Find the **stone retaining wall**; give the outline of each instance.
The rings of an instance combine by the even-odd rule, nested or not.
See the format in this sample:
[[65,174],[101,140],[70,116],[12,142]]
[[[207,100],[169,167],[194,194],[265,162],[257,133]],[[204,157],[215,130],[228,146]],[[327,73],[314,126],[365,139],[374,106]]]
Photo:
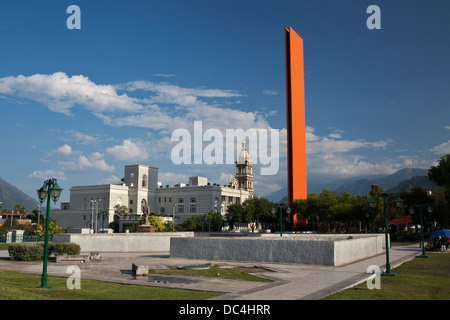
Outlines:
[[344,235],[282,235],[265,235],[258,237],[238,237],[234,238],[226,237],[199,237],[182,239],[173,237],[170,242],[170,256],[176,258],[188,258],[199,259],[267,262],[275,262],[335,266],[340,266],[384,253],[384,234],[367,235],[355,234],[346,234]]
[[195,236],[193,232],[155,232],[153,233],[125,233],[109,234],[105,233],[89,234],[53,234],[53,243],[62,243],[71,242],[79,244],[82,252],[98,251],[99,252],[141,252],[170,251],[170,238],[187,238]]

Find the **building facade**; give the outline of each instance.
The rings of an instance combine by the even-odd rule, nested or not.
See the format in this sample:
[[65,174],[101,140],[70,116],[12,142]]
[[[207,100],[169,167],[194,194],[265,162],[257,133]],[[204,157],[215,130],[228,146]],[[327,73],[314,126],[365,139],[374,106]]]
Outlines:
[[[70,202],[61,202],[61,210],[51,210],[51,218],[56,220],[57,224],[64,228],[92,228],[98,230],[107,227],[110,222],[114,221],[115,205],[125,206],[131,210],[132,214],[141,215],[145,199],[150,207],[150,214],[171,217],[176,224],[183,223],[185,219],[194,215],[202,215],[212,212],[218,212],[225,216],[229,204],[241,204],[246,200],[253,197],[253,179],[251,171],[251,161],[245,148],[236,161],[236,176],[227,187],[209,183],[207,178],[198,176],[189,178],[188,184],[179,183],[171,187],[158,182],[158,168],[142,165],[125,165],[123,183],[119,185],[112,184],[85,186],[75,186],[70,189]],[[243,164],[239,162],[240,157],[247,159]]]

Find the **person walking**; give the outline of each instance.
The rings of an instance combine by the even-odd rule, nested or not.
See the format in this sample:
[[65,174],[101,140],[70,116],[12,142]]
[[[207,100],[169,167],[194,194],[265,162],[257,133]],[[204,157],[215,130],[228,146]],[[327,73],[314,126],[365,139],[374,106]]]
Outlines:
[[447,240],[446,237],[442,236],[441,238],[440,236],[440,242],[441,248],[440,246],[441,250],[439,251],[444,252],[446,251],[446,244]]

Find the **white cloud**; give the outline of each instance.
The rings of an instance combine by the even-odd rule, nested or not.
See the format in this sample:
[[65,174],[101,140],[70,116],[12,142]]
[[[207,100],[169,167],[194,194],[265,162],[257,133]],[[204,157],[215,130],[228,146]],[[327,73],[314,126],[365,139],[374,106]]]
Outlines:
[[118,145],[105,149],[108,156],[115,160],[125,161],[129,160],[136,161],[143,161],[148,160],[149,156],[147,152],[141,147],[134,143],[129,139],[124,140],[122,145]]
[[227,173],[221,172],[220,177],[218,181],[219,184],[224,185],[228,185],[234,177],[233,174],[229,173]]
[[102,182],[106,184],[117,184],[121,183],[121,178],[118,177],[114,175],[111,175],[110,177],[102,179]]
[[81,144],[94,144],[94,143],[98,142],[98,138],[89,135],[84,133],[79,132],[75,132],[74,131],[73,136],[77,142],[78,142]]
[[173,77],[176,75],[174,74],[168,74],[158,73],[156,74],[152,74],[153,76],[162,77],[168,78]]
[[160,183],[161,181],[163,189],[166,185],[173,186],[174,184],[183,183],[189,183],[189,176],[188,176],[184,174],[167,172],[159,172],[158,175],[158,179]]
[[[15,98],[24,98],[44,104],[53,111],[71,115],[71,109],[76,106],[80,106],[90,111],[107,125],[114,126],[128,126],[141,127],[167,134],[176,129],[191,126],[194,120],[202,120],[205,128],[227,129],[270,128],[263,115],[256,112],[247,112],[223,106],[231,102],[221,103],[216,101],[208,102],[201,100],[210,98],[221,99],[230,99],[242,97],[242,94],[234,90],[229,90],[209,88],[184,88],[174,84],[166,83],[156,83],[148,81],[135,81],[116,85],[95,83],[84,75],[70,76],[62,72],[57,72],[49,75],[37,74],[29,76],[20,75],[0,78],[0,93]],[[87,144],[96,142],[94,137],[78,132],[74,137],[81,143]],[[137,98],[129,96],[125,91],[129,93],[139,91],[149,94],[144,98]],[[235,105],[241,101],[234,101]]]
[[63,169],[72,172],[81,172],[93,169],[96,170],[109,172],[114,171],[115,167],[112,165],[108,165],[104,159],[104,154],[97,152],[95,152],[87,156],[81,155],[75,159],[70,161],[60,162],[60,165],[62,165]]
[[62,72],[58,72],[49,75],[41,74],[36,74],[29,76],[20,75],[16,77],[12,76],[0,78],[0,93],[10,96],[24,98],[39,102],[47,106],[50,110],[70,115],[70,109],[76,105],[80,105],[89,110],[98,112],[111,111],[121,111],[134,112],[142,108],[137,99],[131,98],[125,94],[119,95],[116,90],[112,85],[100,85],[96,84],[83,75],[75,75],[71,77]]
[[342,138],[342,135],[339,133],[333,133],[328,135],[329,137],[334,139],[338,139]]
[[235,91],[231,90],[214,89],[200,88],[183,88],[177,85],[166,83],[156,83],[148,81],[132,81],[118,87],[127,91],[143,90],[146,91],[156,92],[158,96],[164,98],[168,98],[168,103],[172,102],[178,98],[183,97],[195,98],[196,97],[210,97],[208,98],[217,97],[227,98],[232,97],[239,97],[243,95]]
[[268,95],[279,95],[279,91],[278,90],[274,90],[264,89],[262,91],[263,94]]
[[450,140],[448,140],[448,141],[434,147],[430,149],[430,151],[436,154],[445,154],[450,153]]
[[52,178],[55,178],[62,181],[66,180],[66,178],[64,172],[59,170],[48,170],[44,171],[35,171],[27,177],[35,178],[39,178],[45,180]]
[[392,142],[390,139],[382,141],[369,142],[362,139],[353,140],[349,140],[341,139],[342,135],[339,133],[332,133],[325,137],[321,137],[313,133],[315,131],[314,128],[308,127],[306,129],[306,146],[307,154],[314,154],[323,153],[327,154],[340,153],[344,153],[349,152],[356,149],[365,148],[372,148],[383,149]]
[[345,156],[341,154],[322,154],[309,161],[308,162],[308,173],[322,176],[330,179],[355,177],[363,175],[391,174],[404,167],[404,162],[397,162],[390,160],[386,160],[379,163],[371,163],[364,160],[364,157],[358,156]]
[[366,157],[356,154],[364,149],[385,149],[388,145],[392,143],[391,139],[370,142],[363,139],[350,140],[341,138],[343,131],[334,129],[332,133],[322,136],[317,135],[314,128],[307,126],[306,132],[307,172],[315,177],[330,179],[354,177],[362,175],[390,174],[399,169],[404,167],[404,161],[390,160],[384,160],[378,163],[366,161]]
[[54,155],[58,157],[58,156],[65,157],[70,156],[72,153],[72,149],[68,144],[64,144],[64,145],[60,147],[56,150],[54,151]]

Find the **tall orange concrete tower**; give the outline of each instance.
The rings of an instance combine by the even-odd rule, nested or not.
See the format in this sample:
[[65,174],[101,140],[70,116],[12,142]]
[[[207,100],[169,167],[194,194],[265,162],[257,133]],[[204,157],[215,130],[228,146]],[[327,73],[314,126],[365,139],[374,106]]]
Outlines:
[[288,158],[287,162],[288,166],[288,203],[300,199],[307,199],[307,193],[306,138],[305,130],[306,126],[305,119],[305,99],[304,76],[304,68],[303,39],[290,27],[285,29],[286,57],[287,103],[287,140]]

